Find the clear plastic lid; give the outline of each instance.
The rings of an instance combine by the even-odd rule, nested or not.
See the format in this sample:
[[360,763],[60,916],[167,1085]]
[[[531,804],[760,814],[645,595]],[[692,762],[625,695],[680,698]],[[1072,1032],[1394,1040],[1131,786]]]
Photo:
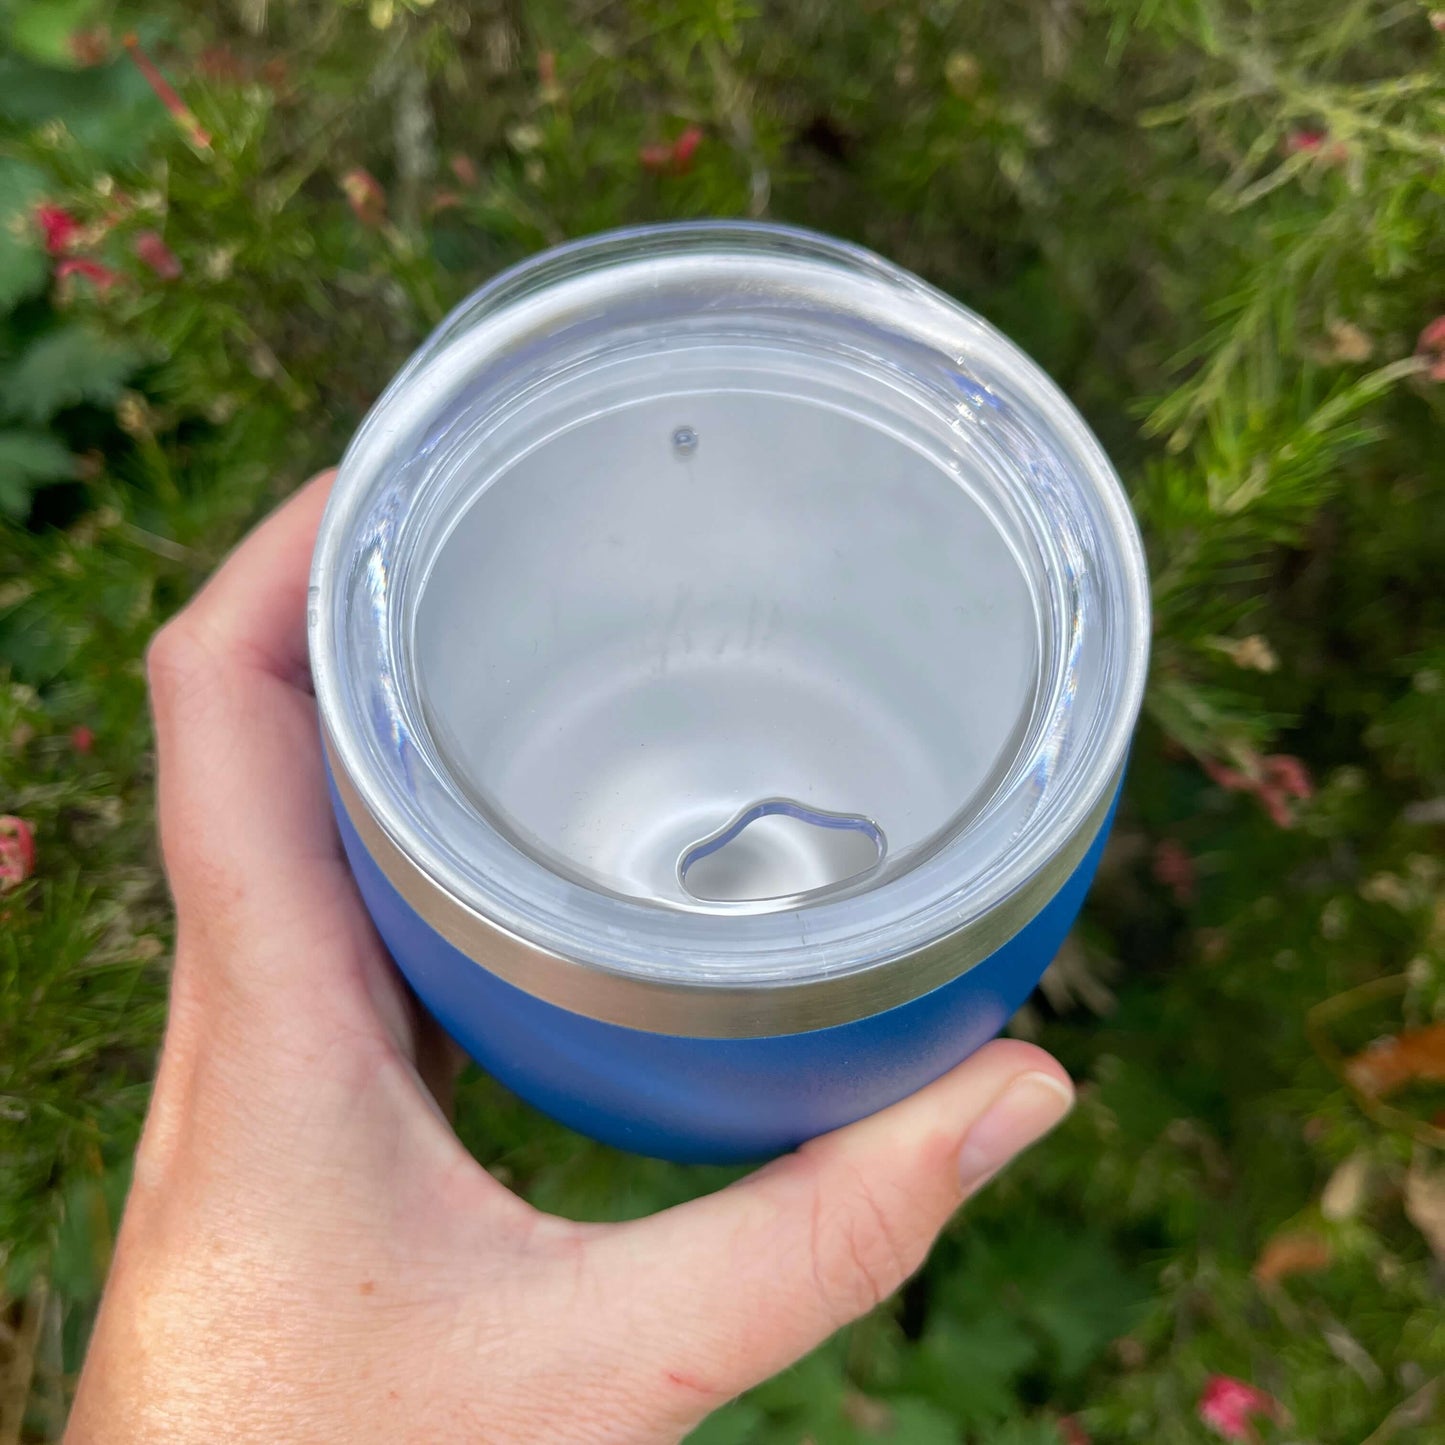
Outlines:
[[500,277],[455,311],[392,383],[350,445],[322,528],[311,589],[313,670],[333,761],[348,795],[449,908],[581,968],[685,990],[829,984],[868,973],[870,1006],[922,990],[907,961],[948,948],[955,972],[1028,920],[1076,865],[1115,789],[1141,698],[1147,655],[1147,585],[1137,533],[1116,475],[1074,408],[1033,363],[987,323],[908,274],[859,249],[789,228],[719,223],[619,232],[552,251]]

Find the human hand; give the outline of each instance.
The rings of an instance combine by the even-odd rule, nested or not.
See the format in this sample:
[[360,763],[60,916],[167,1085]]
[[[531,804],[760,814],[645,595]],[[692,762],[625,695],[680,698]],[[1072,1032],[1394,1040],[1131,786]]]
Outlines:
[[330,477],[315,480],[255,531],[152,647],[150,667],[159,752],[161,841],[179,922],[169,1025],[117,1251],[67,1436],[73,1445],[208,1441],[478,1441],[570,1445],[675,1441],[724,1401],[786,1366],[903,1283],[957,1205],[1067,1112],[1072,1091],[1059,1065],[1026,1043],[995,1042],[913,1098],[805,1147],[715,1194],[630,1224],[582,1225],[540,1214],[503,1188],[460,1146],[443,1113],[451,1082],[449,1046],[417,1009],[371,927],[342,856],[328,806],[314,703],[309,693],[304,622],[308,564]]

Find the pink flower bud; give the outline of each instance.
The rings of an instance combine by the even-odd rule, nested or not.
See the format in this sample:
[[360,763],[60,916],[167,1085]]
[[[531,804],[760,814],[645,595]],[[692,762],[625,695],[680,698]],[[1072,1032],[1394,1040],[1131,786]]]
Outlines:
[[363,225],[374,228],[381,225],[386,217],[387,204],[386,195],[380,184],[370,172],[361,167],[353,167],[344,174],[339,183],[354,214]]
[[117,272],[97,261],[87,258],[72,257],[59,261],[55,268],[55,277],[58,282],[64,282],[73,277],[80,277],[88,281],[99,291],[104,292],[121,282],[123,278]]
[[1348,148],[1344,142],[1339,140],[1331,141],[1326,131],[1309,128],[1300,128],[1288,132],[1280,144],[1285,155],[1312,154],[1320,156],[1326,163],[1334,165],[1343,163],[1348,157]]
[[152,229],[139,234],[134,240],[133,248],[138,259],[163,280],[176,280],[182,273],[181,263],[167,246],[159,233]]
[[211,147],[211,138],[177,92],[141,46],[134,33],[124,36],[124,44],[133,62],[161,103],[198,149],[207,150]]
[[33,874],[36,861],[36,850],[32,826],[25,820],[13,815],[0,816],[0,892],[11,891]]
[[1216,759],[1205,757],[1200,760],[1201,768],[1214,783],[1227,791],[1250,791],[1252,781],[1243,773],[1222,763]]
[[1277,754],[1268,756],[1262,761],[1267,778],[1281,789],[1287,796],[1307,801],[1314,793],[1313,781],[1308,769],[1302,760],[1292,755]]
[[1431,361],[1427,374],[1433,381],[1445,381],[1445,315],[1440,315],[1427,324],[1420,333],[1416,348],[1417,354],[1427,358]]
[[479,182],[478,168],[471,157],[460,151],[451,156],[448,163],[453,175],[459,184],[467,188],[474,188]]
[[690,170],[697,150],[703,138],[702,128],[690,124],[670,143],[645,144],[638,152],[639,162],[642,168],[656,174],[679,176]]
[[59,206],[46,203],[35,206],[34,218],[42,233],[45,249],[50,256],[60,256],[72,248],[81,230],[80,224],[70,212]]
[[1211,780],[1228,791],[1247,792],[1256,797],[1272,821],[1281,828],[1291,828],[1296,820],[1290,800],[1308,800],[1314,793],[1313,781],[1306,765],[1295,756],[1282,754],[1261,756],[1250,751],[1243,758],[1246,771],[1231,768],[1213,759],[1200,759],[1202,769]]
[[1155,847],[1152,860],[1152,872],[1156,881],[1166,888],[1181,907],[1190,905],[1195,899],[1197,892],[1197,876],[1194,858],[1179,841],[1167,838],[1161,840]]
[[690,169],[696,152],[703,138],[703,133],[700,127],[691,124],[677,137],[672,146],[673,169],[676,174],[682,174]]
[[1230,1441],[1254,1441],[1257,1437],[1252,1421],[1255,1415],[1278,1421],[1283,1415],[1282,1407],[1273,1396],[1233,1377],[1214,1375],[1209,1378],[1197,1406],[1198,1415],[1201,1421],[1224,1439]]
[[1296,819],[1283,790],[1276,785],[1262,782],[1256,785],[1255,792],[1267,815],[1276,826],[1282,829],[1291,829]]

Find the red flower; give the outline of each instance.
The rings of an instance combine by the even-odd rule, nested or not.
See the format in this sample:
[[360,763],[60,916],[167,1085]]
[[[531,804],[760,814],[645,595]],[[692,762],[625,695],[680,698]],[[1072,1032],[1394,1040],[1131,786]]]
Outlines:
[[165,243],[159,233],[152,229],[138,234],[133,243],[133,248],[138,259],[163,280],[176,280],[182,273],[181,263]]
[[1168,889],[1177,904],[1183,907],[1194,902],[1197,892],[1197,878],[1194,858],[1178,840],[1165,838],[1155,846],[1152,862],[1152,872],[1155,880]]
[[1198,1402],[1197,1410],[1200,1420],[1226,1440],[1250,1442],[1258,1439],[1251,1420],[1255,1415],[1278,1421],[1284,1415],[1278,1400],[1265,1392],[1233,1377],[1214,1375],[1209,1378]]
[[73,749],[78,753],[83,755],[91,753],[94,743],[94,734],[92,729],[84,725],[77,725],[70,730],[70,742]]
[[25,819],[11,815],[0,816],[0,892],[10,891],[28,878],[33,873],[36,860],[36,851],[32,827]]
[[537,64],[538,79],[543,89],[550,89],[556,86],[557,73],[555,52],[549,50],[544,50],[538,53]]
[[1206,757],[1200,760],[1202,769],[1211,780],[1226,791],[1249,791],[1251,787],[1250,779],[1243,773],[1227,766],[1215,759]]
[[644,169],[656,174],[683,175],[691,168],[695,154],[703,138],[703,133],[700,127],[690,124],[672,143],[643,145],[638,152],[639,162]]
[[1313,784],[1307,769],[1301,760],[1293,756],[1280,754],[1265,757],[1261,763],[1262,776],[1255,782],[1253,790],[1272,820],[1281,828],[1290,828],[1296,820],[1289,799],[1307,800],[1313,793]]
[[60,256],[72,248],[81,230],[80,224],[70,212],[59,206],[43,203],[35,207],[34,217],[43,234],[45,249],[50,256]]
[[1209,778],[1227,791],[1248,792],[1257,798],[1270,818],[1281,828],[1292,827],[1296,819],[1290,800],[1308,800],[1314,793],[1313,781],[1306,766],[1298,757],[1281,754],[1263,756],[1250,753],[1245,756],[1245,771],[1231,768],[1213,759],[1201,759],[1201,766]]
[[1348,158],[1348,148],[1342,140],[1330,141],[1328,133],[1322,130],[1306,128],[1289,131],[1281,142],[1281,148],[1286,156],[1304,153],[1318,155],[1329,164],[1340,164]]
[[681,174],[691,168],[694,156],[703,138],[702,128],[691,124],[675,140],[671,149],[675,172]]
[[1445,314],[1437,317],[1424,327],[1417,341],[1416,353],[1429,359],[1432,363],[1427,374],[1434,381],[1445,381]]
[[461,198],[455,191],[447,189],[437,189],[432,196],[430,210],[435,214],[455,208],[461,204]]
[[58,282],[63,282],[75,275],[90,281],[100,291],[106,291],[124,279],[117,272],[93,259],[74,257],[61,260],[56,265],[54,274]]
[[134,33],[125,35],[124,43],[133,61],[157,97],[196,147],[203,150],[210,148],[211,138],[179,95],[140,45]]
[[1091,1439],[1075,1416],[1070,1415],[1061,1417],[1057,1422],[1058,1431],[1062,1445],[1091,1445]]
[[1276,787],[1292,798],[1306,800],[1313,796],[1314,788],[1310,773],[1302,760],[1292,755],[1277,754],[1267,756],[1262,762],[1269,785]]
[[384,190],[371,173],[362,167],[353,167],[342,176],[340,184],[350,206],[359,221],[369,227],[379,226],[385,220],[387,203]]
[[1293,826],[1294,816],[1285,797],[1279,790],[1263,786],[1255,791],[1267,815],[1278,828],[1286,830]]

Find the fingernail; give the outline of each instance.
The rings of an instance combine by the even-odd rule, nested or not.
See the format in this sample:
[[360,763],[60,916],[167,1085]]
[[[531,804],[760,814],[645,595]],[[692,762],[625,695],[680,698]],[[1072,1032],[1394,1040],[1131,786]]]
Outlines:
[[1072,1090],[1054,1076],[1043,1072],[1027,1072],[1013,1079],[967,1133],[959,1154],[960,1180],[965,1191],[975,1190],[1030,1145],[1047,1133],[1067,1115],[1075,1101]]

